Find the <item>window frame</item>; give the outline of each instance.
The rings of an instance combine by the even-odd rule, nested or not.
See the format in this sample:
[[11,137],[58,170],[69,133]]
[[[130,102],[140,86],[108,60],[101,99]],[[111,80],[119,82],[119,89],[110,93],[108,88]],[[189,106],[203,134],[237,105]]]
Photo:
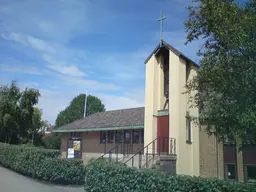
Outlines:
[[141,144],[144,144],[144,129],[141,129],[140,133],[141,131]]
[[[224,176],[225,180],[237,181],[238,180],[237,165],[232,163],[228,163],[224,164]],[[235,172],[235,179],[229,179],[228,176],[229,178],[228,173],[228,166],[234,166]]]
[[82,134],[81,132],[70,132],[70,137],[73,138],[81,138]]
[[[111,144],[115,142],[115,131],[108,131],[107,134],[107,143],[110,143]],[[112,142],[110,138],[111,136],[111,132],[112,134]]]
[[[100,144],[104,144],[107,143],[107,132],[105,131],[100,131]],[[104,140],[104,136],[105,138],[105,143]]]
[[[122,130],[116,130],[115,133],[115,143],[122,143]],[[120,138],[117,137],[120,136]],[[120,139],[120,140],[119,141],[119,139]]]
[[247,164],[249,165],[244,165],[244,179],[246,183],[252,184],[256,184],[256,180],[255,178],[255,182],[252,182],[248,181],[248,167],[254,167],[256,170],[256,165],[254,164],[250,165],[252,164]]
[[[140,133],[141,135],[140,130],[133,130],[132,133],[132,143],[135,144],[139,144],[140,142]],[[137,132],[138,134],[138,140],[134,140],[135,137],[134,133]]]
[[[123,134],[124,143],[131,143],[131,137],[132,135],[131,130],[125,130],[124,129]],[[130,134],[129,135],[128,140],[126,137],[126,133]]]

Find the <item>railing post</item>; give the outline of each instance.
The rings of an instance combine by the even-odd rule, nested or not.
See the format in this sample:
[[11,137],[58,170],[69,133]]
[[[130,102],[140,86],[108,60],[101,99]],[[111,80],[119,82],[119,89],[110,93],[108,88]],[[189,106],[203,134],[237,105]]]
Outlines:
[[148,147],[147,145],[146,152],[146,168],[148,168]]
[[176,154],[176,137],[174,140],[174,154]]
[[134,157],[132,157],[132,167],[134,167]]
[[104,153],[106,153],[106,139],[105,141],[104,144],[105,142],[104,149]]
[[169,145],[168,153],[171,154],[172,154],[172,138],[169,138],[169,142],[168,147]]
[[139,155],[139,160],[138,158],[139,162],[138,161],[139,164],[139,168],[141,168],[142,158],[142,154],[140,150]]
[[162,154],[164,151],[164,140],[165,138],[163,136],[162,141]]
[[119,152],[118,148],[119,146],[117,144],[116,148],[116,152],[117,150],[116,155],[116,162],[118,162],[118,150]]
[[127,144],[127,145],[126,149],[127,147],[126,153],[126,157],[128,157],[128,153],[129,153],[128,149],[129,145],[128,147],[129,144]]
[[155,141],[153,141],[152,154],[155,155]]
[[160,151],[161,151],[160,147],[162,147],[160,145],[161,141],[161,137],[160,137],[156,140],[158,140],[158,144],[157,145],[159,155],[160,157]]
[[112,158],[112,152],[110,150],[109,155],[109,162],[111,162]]

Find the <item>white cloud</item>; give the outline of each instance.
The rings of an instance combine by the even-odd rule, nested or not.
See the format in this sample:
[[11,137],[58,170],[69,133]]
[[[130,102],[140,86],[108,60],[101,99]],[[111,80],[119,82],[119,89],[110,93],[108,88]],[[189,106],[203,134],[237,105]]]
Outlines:
[[128,108],[139,107],[143,107],[144,105],[144,101],[142,100],[136,100],[125,96],[109,95],[100,95],[102,100],[105,105],[107,110],[123,109]]
[[52,65],[47,65],[48,67],[49,68],[60,73],[65,75],[76,76],[83,76],[86,74],[84,73],[77,68],[76,66],[72,65],[68,66],[64,66],[59,64],[50,64]]
[[118,90],[120,88],[119,86],[112,83],[106,83],[100,82],[96,80],[82,79],[84,78],[79,77],[67,78],[66,76],[62,75],[58,75],[59,78],[68,84],[73,85],[75,85],[77,89],[81,88],[82,90],[86,89],[97,90]]
[[43,53],[43,58],[48,64],[47,66],[48,68],[60,73],[64,75],[68,75],[76,77],[80,77],[85,76],[85,73],[78,69],[78,67],[74,65],[62,64],[57,61],[54,60],[50,55],[44,54]]
[[45,41],[44,41],[40,39],[26,34],[13,32],[2,33],[2,38],[4,38],[6,40],[12,41],[20,43],[25,46],[29,46],[34,49],[38,51],[41,51],[49,53],[54,53],[55,51],[51,45]]

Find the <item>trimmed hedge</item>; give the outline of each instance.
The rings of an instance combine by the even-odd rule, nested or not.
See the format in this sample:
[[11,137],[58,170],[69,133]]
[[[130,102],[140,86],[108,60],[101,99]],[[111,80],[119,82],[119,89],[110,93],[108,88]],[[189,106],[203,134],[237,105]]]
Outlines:
[[131,192],[146,192],[144,191],[153,192],[159,191],[162,192],[255,192],[256,190],[255,186],[251,186],[244,184],[219,180],[206,179],[198,177],[182,176],[174,176],[159,172],[151,170],[144,170],[132,168],[122,165],[118,164],[118,165],[104,161],[97,161],[92,163],[87,167],[85,172],[86,176],[85,187],[85,191],[104,192]]
[[61,154],[59,150],[53,150],[45,149],[34,147],[30,147],[9,145],[8,147],[2,148],[0,150],[0,164],[5,167],[13,170],[17,172],[26,176],[56,184],[84,184],[84,168],[82,160],[64,159],[60,158]]

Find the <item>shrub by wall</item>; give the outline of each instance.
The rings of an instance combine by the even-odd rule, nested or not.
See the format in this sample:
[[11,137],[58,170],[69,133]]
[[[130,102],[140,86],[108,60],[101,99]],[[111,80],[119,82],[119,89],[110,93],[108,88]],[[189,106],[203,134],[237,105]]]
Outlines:
[[181,176],[175,176],[169,175],[165,173],[158,172],[151,170],[139,170],[134,168],[130,168],[120,164],[116,165],[112,163],[99,161],[92,163],[87,167],[85,172],[86,177],[85,188],[86,191],[103,192],[128,192],[132,191],[141,192],[150,191],[154,192],[158,191],[163,192],[254,192],[256,191],[255,187],[243,184],[219,180],[204,179],[199,177]]
[[0,164],[5,167],[9,168],[21,174],[37,179],[57,184],[83,184],[84,180],[84,168],[82,160],[66,159],[61,159],[60,156],[61,154],[59,150],[52,150],[33,147],[17,146],[12,145],[0,149]]

